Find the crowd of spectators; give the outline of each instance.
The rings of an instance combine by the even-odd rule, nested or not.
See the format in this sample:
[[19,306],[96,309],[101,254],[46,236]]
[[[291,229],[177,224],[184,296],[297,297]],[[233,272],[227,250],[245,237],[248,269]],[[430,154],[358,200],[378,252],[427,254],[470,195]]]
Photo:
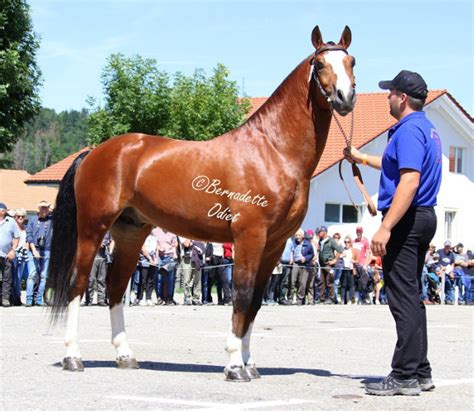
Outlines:
[[[382,260],[371,254],[369,241],[364,235],[363,227],[357,227],[354,238],[349,234],[342,236],[337,232],[330,236],[327,227],[321,226],[314,230],[299,230],[286,242],[284,251],[268,282],[262,301],[262,305],[367,304],[387,304],[387,296],[385,292]],[[132,305],[146,306],[165,305],[232,305],[233,244],[206,243],[181,237],[156,227],[146,239],[124,299]],[[52,216],[50,203],[43,201],[38,205],[38,213],[27,220],[25,209],[8,210],[5,204],[0,203],[0,265],[2,306],[19,305],[46,305],[48,300],[44,298],[51,245],[52,229]],[[433,244],[429,249],[423,266],[421,298],[424,304],[461,304],[472,305],[474,301],[474,257],[471,250],[465,251],[462,243],[453,246],[448,239],[439,250]],[[113,261],[114,240],[108,232],[102,242],[95,258],[82,304],[107,306],[106,279],[108,268]],[[184,291],[182,299],[176,297],[175,289]]]

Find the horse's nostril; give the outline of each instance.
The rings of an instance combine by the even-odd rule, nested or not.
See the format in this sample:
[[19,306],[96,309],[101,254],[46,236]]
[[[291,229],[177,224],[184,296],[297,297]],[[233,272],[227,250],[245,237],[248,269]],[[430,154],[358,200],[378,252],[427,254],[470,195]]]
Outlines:
[[342,103],[344,100],[344,95],[341,90],[338,90],[337,93],[338,101],[339,99]]

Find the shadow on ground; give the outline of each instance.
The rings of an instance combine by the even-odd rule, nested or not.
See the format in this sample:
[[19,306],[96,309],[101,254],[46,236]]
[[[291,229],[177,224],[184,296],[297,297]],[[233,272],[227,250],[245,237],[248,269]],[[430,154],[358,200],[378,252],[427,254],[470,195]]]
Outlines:
[[[291,375],[301,373],[322,377],[337,377],[361,380],[363,383],[376,381],[383,377],[375,376],[353,375],[334,373],[327,370],[316,369],[298,368],[268,367],[259,367],[258,370],[262,376],[280,376]],[[163,372],[177,372],[200,373],[223,373],[224,367],[222,366],[202,364],[184,364],[163,362],[145,361],[139,362],[141,370],[151,370]],[[85,368],[117,368],[116,361],[90,360],[85,360],[83,363]],[[62,363],[51,364],[56,367],[62,367]]]

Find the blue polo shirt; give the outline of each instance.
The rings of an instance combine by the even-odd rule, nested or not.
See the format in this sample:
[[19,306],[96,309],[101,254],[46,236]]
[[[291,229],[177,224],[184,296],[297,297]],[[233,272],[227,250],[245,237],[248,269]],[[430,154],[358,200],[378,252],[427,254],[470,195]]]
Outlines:
[[411,205],[416,206],[435,206],[437,202],[437,196],[441,182],[442,156],[441,141],[439,135],[434,126],[427,118],[424,111],[410,113],[390,129],[388,133],[388,142],[382,157],[382,169],[378,201],[378,209],[382,211],[389,208],[400,180],[400,169],[412,169],[420,172],[420,184]]

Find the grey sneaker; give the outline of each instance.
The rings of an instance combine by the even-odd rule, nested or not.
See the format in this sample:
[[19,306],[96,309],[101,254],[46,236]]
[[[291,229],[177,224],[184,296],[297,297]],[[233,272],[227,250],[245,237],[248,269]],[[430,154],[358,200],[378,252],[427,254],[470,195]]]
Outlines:
[[381,381],[376,383],[366,383],[365,388],[366,392],[371,395],[385,396],[402,395],[420,395],[421,389],[417,379],[401,380],[397,379],[390,375]]
[[421,391],[431,391],[435,389],[435,386],[432,380],[432,378],[423,378],[417,377],[418,383],[421,389]]

